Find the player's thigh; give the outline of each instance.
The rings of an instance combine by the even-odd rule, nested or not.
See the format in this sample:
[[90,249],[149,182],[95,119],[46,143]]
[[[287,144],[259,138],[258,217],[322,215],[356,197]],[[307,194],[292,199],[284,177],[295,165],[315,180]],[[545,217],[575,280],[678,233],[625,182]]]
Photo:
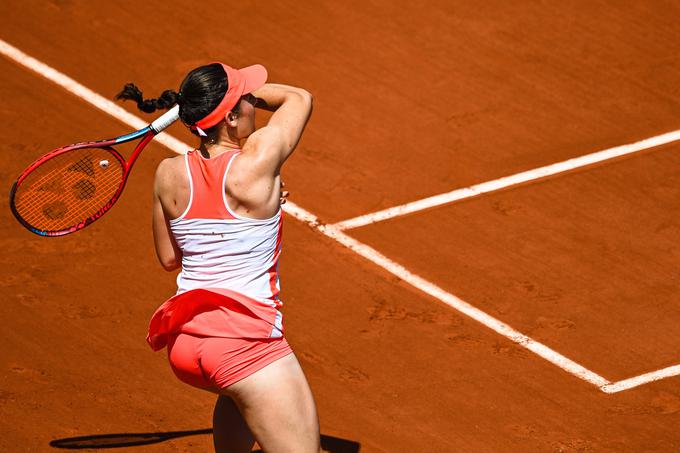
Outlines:
[[320,452],[319,426],[315,403],[308,383],[294,354],[289,354],[255,373],[226,388],[224,392],[234,400],[253,434],[264,451],[281,452]]

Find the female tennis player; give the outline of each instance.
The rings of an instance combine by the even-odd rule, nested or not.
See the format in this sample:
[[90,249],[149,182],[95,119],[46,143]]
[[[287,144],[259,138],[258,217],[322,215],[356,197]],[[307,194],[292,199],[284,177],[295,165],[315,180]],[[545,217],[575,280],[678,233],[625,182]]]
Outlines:
[[[162,161],[156,171],[153,216],[153,232],[158,259],[167,271],[182,267],[177,279],[178,293],[159,307],[152,317],[147,340],[155,351],[167,346],[169,362],[176,376],[185,383],[218,394],[213,419],[215,449],[219,452],[250,452],[256,440],[265,452],[320,452],[319,424],[313,396],[298,361],[284,338],[279,291],[278,266],[281,249],[282,216],[280,194],[280,169],[297,145],[312,111],[312,96],[303,89],[266,82],[267,72],[260,64],[237,70],[221,63],[213,63],[193,69],[181,83],[180,92],[166,91],[157,99],[144,100],[141,91],[133,84],[127,84],[117,98],[134,100],[142,111],[151,112],[179,104],[179,117],[200,140],[200,146],[187,154]],[[266,126],[255,130],[255,108],[263,108],[273,112]]]

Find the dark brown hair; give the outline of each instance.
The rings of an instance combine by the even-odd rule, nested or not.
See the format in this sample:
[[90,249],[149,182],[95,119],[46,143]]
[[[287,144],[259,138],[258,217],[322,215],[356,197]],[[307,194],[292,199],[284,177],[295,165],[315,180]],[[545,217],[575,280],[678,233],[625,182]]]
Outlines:
[[[166,90],[157,99],[143,99],[142,91],[133,83],[126,84],[121,92],[116,95],[116,99],[136,101],[138,109],[147,113],[151,113],[159,109],[168,109],[176,104],[180,105],[179,113],[180,119],[188,126],[194,125],[198,121],[205,117],[217,107],[227,92],[228,86],[227,74],[221,64],[215,63],[198,67],[189,72],[181,83],[179,93],[172,90]],[[216,133],[217,125],[204,131],[209,135]],[[239,103],[231,111],[238,113]],[[196,130],[191,132],[197,135]]]

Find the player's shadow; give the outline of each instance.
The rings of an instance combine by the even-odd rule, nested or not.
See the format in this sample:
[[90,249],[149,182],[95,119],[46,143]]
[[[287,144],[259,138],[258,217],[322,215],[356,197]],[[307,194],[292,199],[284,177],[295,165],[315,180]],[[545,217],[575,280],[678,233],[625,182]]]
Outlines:
[[[88,449],[99,448],[97,449],[128,447],[158,443],[180,437],[195,435],[212,434],[212,429],[203,429],[199,430],[165,432],[147,433],[128,433],[93,435],[56,439],[50,442],[51,447],[64,449]],[[325,435],[321,435],[321,443],[322,449],[330,453],[358,453],[360,450],[360,443]],[[262,450],[257,450],[253,453],[262,453]]]

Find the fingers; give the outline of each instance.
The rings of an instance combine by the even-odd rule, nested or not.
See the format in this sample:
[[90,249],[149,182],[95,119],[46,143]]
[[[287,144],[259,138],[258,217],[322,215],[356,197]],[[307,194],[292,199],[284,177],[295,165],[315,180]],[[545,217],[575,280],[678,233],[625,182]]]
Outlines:
[[281,191],[280,200],[281,204],[285,204],[286,202],[286,200],[289,195],[289,191]]
[[289,195],[289,191],[283,189],[285,186],[285,184],[283,180],[280,180],[280,189],[281,187],[280,196],[280,204],[282,205],[286,203],[286,200]]

